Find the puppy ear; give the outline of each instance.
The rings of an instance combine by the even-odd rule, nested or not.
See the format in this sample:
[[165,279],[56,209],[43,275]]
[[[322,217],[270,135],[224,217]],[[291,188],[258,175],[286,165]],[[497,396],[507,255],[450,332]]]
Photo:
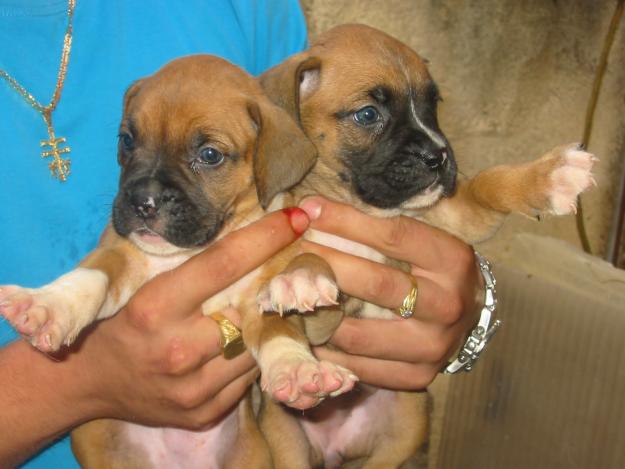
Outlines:
[[313,144],[286,111],[270,102],[266,97],[257,102],[251,102],[248,106],[248,111],[258,130],[258,134],[253,164],[253,168],[258,198],[262,207],[266,209],[274,197],[279,193],[289,189],[301,181],[316,162],[317,153]]
[[315,92],[320,83],[321,60],[304,52],[293,56],[268,70],[259,77],[261,85],[272,102],[286,110],[296,121],[300,124],[300,103]]

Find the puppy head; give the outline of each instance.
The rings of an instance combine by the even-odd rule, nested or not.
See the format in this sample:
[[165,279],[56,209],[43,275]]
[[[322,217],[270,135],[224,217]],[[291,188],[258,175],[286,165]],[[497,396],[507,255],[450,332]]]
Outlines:
[[216,237],[234,217],[242,217],[260,203],[265,209],[275,195],[300,181],[316,160],[316,151],[300,129],[285,111],[269,101],[255,79],[234,65],[214,56],[200,55],[181,58],[169,63],[155,74],[131,85],[124,98],[124,112],[119,134],[118,157],[121,168],[120,186],[113,208],[113,226],[120,235],[129,237],[145,250],[157,254],[169,254],[182,249],[202,246]]
[[456,166],[452,150],[437,121],[438,90],[422,59],[406,45],[378,30],[362,25],[344,25],[332,29],[319,37],[307,51],[296,55],[261,76],[261,83],[272,100],[289,111],[295,117],[319,151],[318,170],[326,170],[337,183],[350,184],[352,192],[363,202],[381,208],[421,208],[435,203],[441,196],[451,194],[455,188]]

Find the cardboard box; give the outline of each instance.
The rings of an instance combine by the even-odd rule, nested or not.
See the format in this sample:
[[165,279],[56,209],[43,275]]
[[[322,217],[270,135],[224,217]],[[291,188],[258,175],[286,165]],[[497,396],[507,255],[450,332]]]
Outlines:
[[445,377],[433,386],[438,415],[435,419],[431,449],[430,468],[451,469],[567,469],[578,468],[615,469],[625,467],[625,273],[597,258],[586,255],[562,241],[525,234],[518,237],[513,252],[507,253],[504,261],[495,265],[499,303],[498,314],[504,324],[472,372]]

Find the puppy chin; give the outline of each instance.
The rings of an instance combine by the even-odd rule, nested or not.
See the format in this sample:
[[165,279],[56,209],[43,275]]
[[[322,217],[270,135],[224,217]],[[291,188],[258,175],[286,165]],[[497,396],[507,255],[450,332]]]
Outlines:
[[444,195],[445,189],[442,184],[435,182],[425,190],[411,198],[401,204],[401,208],[404,210],[416,210],[429,207],[435,204]]
[[141,233],[134,230],[127,238],[136,245],[140,249],[150,255],[163,256],[170,256],[190,251],[192,249],[179,247],[170,243],[156,233],[146,231]]

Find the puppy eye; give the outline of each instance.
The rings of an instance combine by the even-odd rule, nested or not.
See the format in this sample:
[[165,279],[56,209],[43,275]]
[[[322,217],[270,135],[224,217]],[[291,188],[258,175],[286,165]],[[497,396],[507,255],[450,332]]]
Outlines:
[[376,122],[380,119],[380,115],[378,111],[375,107],[371,106],[367,106],[359,110],[354,113],[354,121],[358,124],[363,126],[367,126],[372,124]]
[[124,150],[131,151],[134,147],[134,139],[129,133],[123,132],[118,135],[119,142],[121,146]]
[[216,149],[212,147],[205,147],[200,150],[199,154],[199,158],[202,163],[211,166],[216,166],[220,164],[224,161],[224,156],[221,152]]

